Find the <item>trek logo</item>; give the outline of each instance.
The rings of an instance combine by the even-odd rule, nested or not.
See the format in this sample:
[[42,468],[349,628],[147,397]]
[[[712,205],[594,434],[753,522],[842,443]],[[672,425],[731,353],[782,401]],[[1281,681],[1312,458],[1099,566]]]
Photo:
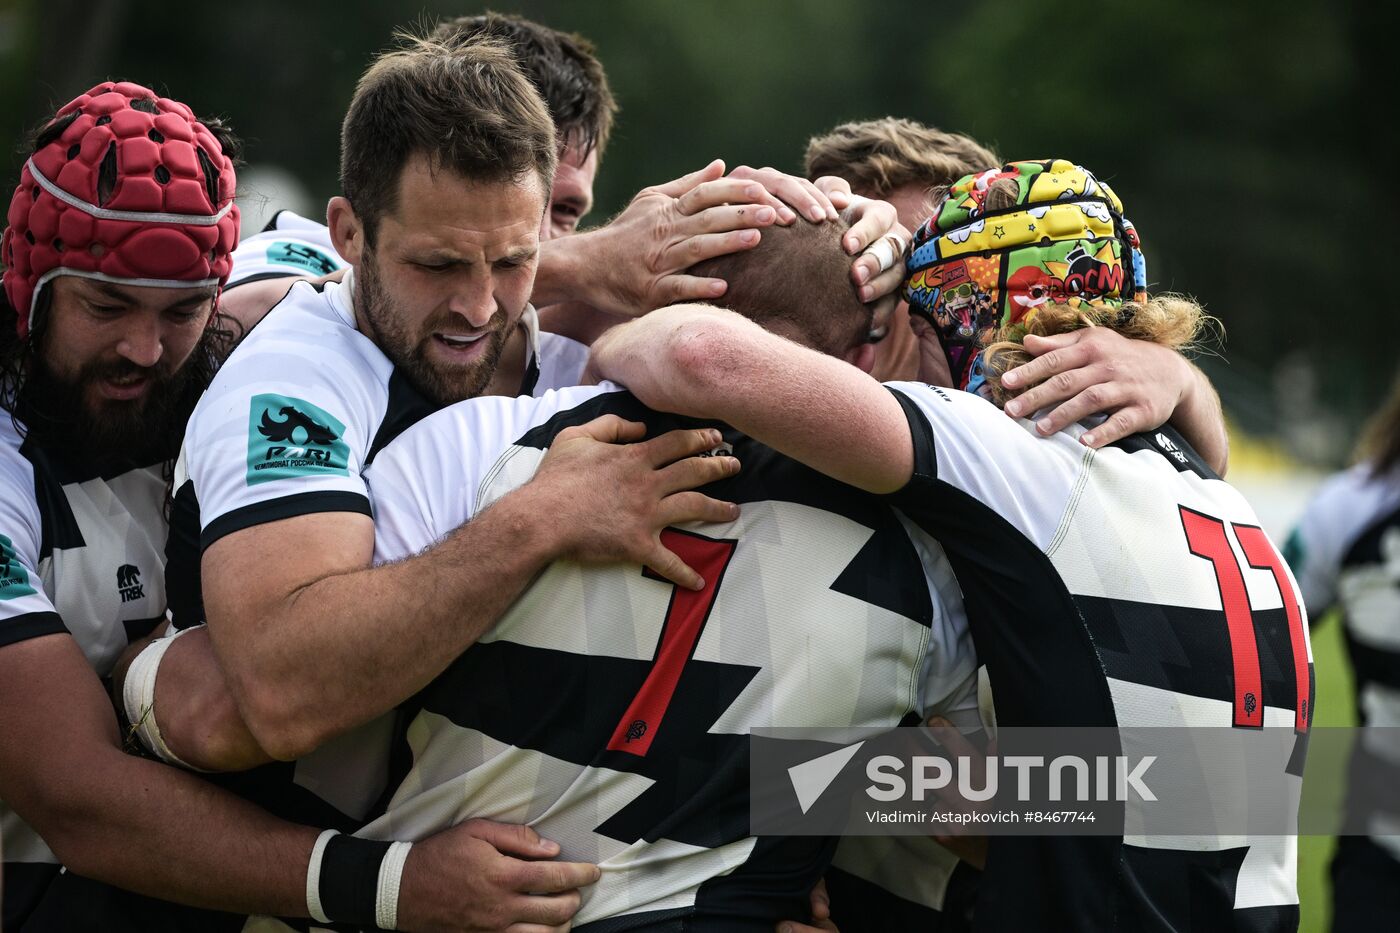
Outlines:
[[13,599],[34,594],[35,590],[31,584],[28,572],[19,560],[11,539],[0,533],[0,601]]
[[134,565],[124,564],[117,569],[117,583],[122,603],[130,602],[144,597],[144,586],[140,580],[140,569]]
[[324,410],[304,400],[275,394],[259,394],[251,400],[250,408],[247,482],[251,485],[274,480],[326,473],[348,476],[349,449],[343,438],[345,426]]
[[288,241],[277,241],[269,246],[266,253],[268,263],[292,266],[318,276],[326,275],[340,268],[340,264],[322,251],[304,244]]
[[1154,438],[1160,450],[1165,454],[1173,458],[1178,462],[1183,464],[1187,464],[1187,456],[1178,446],[1163,433],[1157,433]]

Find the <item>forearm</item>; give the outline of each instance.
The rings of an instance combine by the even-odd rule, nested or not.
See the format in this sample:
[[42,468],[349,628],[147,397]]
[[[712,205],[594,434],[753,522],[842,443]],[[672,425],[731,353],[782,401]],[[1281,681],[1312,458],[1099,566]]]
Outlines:
[[174,767],[126,755],[113,747],[99,759],[52,776],[52,785],[63,800],[60,806],[33,817],[23,812],[70,871],[137,892],[198,907],[286,916],[306,916],[305,879],[310,852],[318,830],[275,819],[266,812]]
[[[304,755],[327,740],[388,711],[421,689],[482,635],[558,550],[553,527],[535,511],[531,485],[509,494],[424,553],[389,565],[329,575],[303,586],[255,618],[243,618],[231,632],[210,611],[210,631],[220,664],[227,674],[241,713],[260,746],[276,759],[289,760]],[[236,604],[237,593],[217,594],[222,605]]]
[[1170,422],[1219,476],[1224,477],[1228,466],[1229,442],[1219,398],[1212,384],[1199,368],[1188,362],[1194,376],[1194,382],[1172,414]]
[[624,384],[647,405],[666,411],[719,420],[801,462],[839,480],[879,493],[903,487],[912,472],[912,445],[900,405],[884,387],[850,364],[788,341],[731,312],[677,307],[659,310],[601,345],[594,362],[603,376]]
[[538,308],[569,302],[578,302],[590,307],[595,303],[589,287],[604,271],[590,263],[590,251],[598,232],[593,231],[552,239],[541,243],[540,254],[531,302]]

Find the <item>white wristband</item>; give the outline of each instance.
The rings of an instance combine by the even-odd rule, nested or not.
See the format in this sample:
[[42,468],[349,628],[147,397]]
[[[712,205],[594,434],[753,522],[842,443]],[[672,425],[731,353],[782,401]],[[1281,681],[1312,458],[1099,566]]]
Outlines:
[[396,930],[399,890],[403,871],[412,843],[408,842],[394,842],[383,857],[379,870],[376,904],[376,923],[382,930]]
[[322,924],[331,922],[322,909],[320,898],[320,883],[321,865],[327,843],[334,836],[340,834],[337,830],[327,829],[319,835],[313,847],[308,865],[306,887],[306,899],[308,911],[311,917]]
[[128,669],[122,692],[123,704],[127,718],[137,736],[144,746],[164,761],[191,770],[200,771],[178,757],[164,742],[158,723],[155,708],[155,692],[158,669],[164,654],[175,640],[193,629],[184,629],[171,636],[155,639],[134,658]]

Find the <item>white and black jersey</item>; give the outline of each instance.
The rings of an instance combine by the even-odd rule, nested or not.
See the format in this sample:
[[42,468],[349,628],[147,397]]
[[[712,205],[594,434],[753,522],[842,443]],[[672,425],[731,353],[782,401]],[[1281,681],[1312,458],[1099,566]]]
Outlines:
[[[166,482],[161,464],[75,462],[73,456],[58,457],[30,442],[8,412],[0,412],[0,649],[28,639],[66,633],[75,639],[98,675],[105,678],[125,647],[148,634],[165,618],[164,558]],[[19,919],[26,915],[58,869],[55,858],[39,837],[0,801],[0,824],[5,862],[4,893],[4,929],[18,929]]]
[[[978,396],[917,384],[891,384],[908,417],[915,448],[915,476],[894,499],[905,515],[941,542],[958,578],[978,655],[990,673],[998,726],[1189,726],[1293,729],[1298,741],[1288,780],[1301,783],[1302,754],[1312,714],[1313,678],[1305,618],[1291,575],[1240,494],[1213,474],[1179,435],[1167,428],[1094,451],[1077,442],[1083,426],[1040,439],[1029,420],[1014,420]],[[1296,837],[1104,837],[996,837],[975,909],[978,930],[1289,930],[1297,926]]]
[[[473,816],[528,824],[563,846],[562,858],[597,862],[604,870],[574,921],[578,930],[771,930],[774,921],[804,914],[809,890],[830,860],[832,840],[749,836],[748,732],[758,726],[886,726],[919,721],[920,706],[949,711],[975,706],[974,663],[964,625],[947,613],[925,564],[941,561],[938,545],[873,496],[845,487],[727,428],[722,446],[743,462],[743,472],[705,491],[741,504],[735,522],[667,529],[665,541],[707,580],[704,591],[686,592],[638,566],[584,567],[566,560],[552,564],[490,631],[419,695],[405,734],[410,768],[395,788],[386,813],[361,832],[376,838],[419,839]],[[553,438],[563,429],[609,413],[648,425],[648,436],[699,422],[649,411],[628,393],[605,387],[564,390],[538,399],[478,399],[450,407],[421,422],[388,446],[369,473],[375,508],[377,561],[417,553],[532,477]]]
[[[1348,655],[1353,669],[1357,721],[1365,726],[1388,727],[1383,731],[1364,731],[1352,752],[1349,787],[1359,797],[1373,801],[1395,800],[1394,788],[1400,784],[1400,748],[1386,739],[1400,723],[1400,469],[1380,473],[1368,462],[1330,478],[1314,496],[1285,546],[1285,554],[1296,576],[1311,617],[1315,620],[1339,606]],[[1366,835],[1340,837],[1333,865],[1333,929],[1346,932],[1384,928],[1400,915],[1400,804],[1389,812],[1352,813],[1349,817]]]
[[[363,471],[390,440],[435,408],[356,326],[350,297],[353,286],[349,277],[345,283],[296,283],[282,302],[250,332],[229,357],[191,416],[176,473],[177,490],[171,519],[169,584],[172,619],[178,629],[203,622],[200,558],[205,547],[233,532],[288,517],[325,512],[371,513]],[[291,821],[349,830],[361,825],[383,788],[394,717],[384,716],[334,740],[298,762],[278,762],[237,774],[211,775],[210,780]],[[528,308],[521,325],[527,332],[527,372],[521,391],[526,394],[576,382],[586,359],[586,348],[559,336],[539,334],[533,310]]]
[[346,261],[336,252],[327,226],[300,216],[288,209],[277,212],[260,233],[243,237],[232,254],[232,265],[225,289],[266,279],[294,277],[318,278],[348,267]]

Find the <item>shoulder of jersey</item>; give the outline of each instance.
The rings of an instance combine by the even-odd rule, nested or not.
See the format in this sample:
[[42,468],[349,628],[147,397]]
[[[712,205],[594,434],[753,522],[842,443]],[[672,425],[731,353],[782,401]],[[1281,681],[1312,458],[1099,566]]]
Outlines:
[[347,265],[335,250],[326,226],[302,217],[290,211],[279,211],[262,231],[243,238],[232,255],[233,264],[227,287],[235,287],[245,281],[280,276],[320,277]]
[[[269,375],[286,376],[289,364],[304,367],[337,367],[325,375],[338,380],[347,379],[366,367],[366,349],[374,345],[342,317],[332,302],[331,291],[342,286],[330,282],[322,290],[306,282],[297,282],[280,302],[242,340],[216,375],[212,389],[228,385],[231,380],[243,381],[249,375],[266,369]],[[381,356],[376,349],[370,357]]]

